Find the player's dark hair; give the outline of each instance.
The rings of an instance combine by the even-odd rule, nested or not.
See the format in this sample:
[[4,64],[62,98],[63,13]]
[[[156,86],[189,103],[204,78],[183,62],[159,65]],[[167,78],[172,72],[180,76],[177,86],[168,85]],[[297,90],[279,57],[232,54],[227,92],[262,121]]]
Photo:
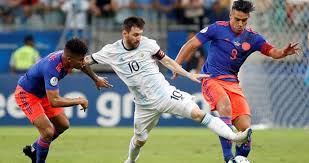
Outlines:
[[68,41],[67,42],[65,46],[65,50],[68,51],[69,51],[70,55],[77,56],[85,56],[88,50],[88,48],[86,44],[81,40],[77,38],[73,38]]
[[145,22],[143,19],[144,18],[132,16],[130,17],[128,17],[124,20],[123,25],[123,30],[126,30],[128,32],[130,31],[132,27],[137,27],[141,29],[143,29],[144,28]]
[[232,10],[234,10],[241,11],[241,12],[249,14],[250,12],[254,11],[254,8],[252,2],[244,0],[236,0],[238,1],[234,1],[232,6]]

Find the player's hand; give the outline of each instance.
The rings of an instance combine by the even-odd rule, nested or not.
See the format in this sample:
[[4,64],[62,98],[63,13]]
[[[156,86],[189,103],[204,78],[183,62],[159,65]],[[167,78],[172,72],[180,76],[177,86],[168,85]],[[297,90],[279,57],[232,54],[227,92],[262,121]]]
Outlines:
[[190,73],[189,79],[191,79],[191,80],[196,82],[201,83],[201,79],[204,78],[210,77],[210,75],[208,74],[196,74]]
[[296,44],[289,43],[283,50],[283,55],[286,56],[296,54],[298,55],[299,53],[298,52],[300,49],[298,46],[299,43],[294,43]]
[[99,78],[95,83],[98,90],[99,90],[103,87],[108,88],[110,88],[114,86],[112,85],[106,80],[108,78],[104,77],[97,77]]
[[82,110],[85,112],[88,107],[88,100],[82,97],[78,97],[79,101],[80,99],[80,105],[84,108],[79,109]]
[[174,72],[172,72],[173,74],[171,78],[172,79],[174,80],[175,79],[178,77],[178,74]]

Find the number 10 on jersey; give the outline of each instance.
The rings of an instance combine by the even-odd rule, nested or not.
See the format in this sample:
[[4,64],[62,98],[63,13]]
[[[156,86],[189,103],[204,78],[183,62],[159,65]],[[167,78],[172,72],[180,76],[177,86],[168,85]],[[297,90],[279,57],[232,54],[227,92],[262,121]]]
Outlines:
[[128,63],[128,65],[130,69],[131,73],[136,72],[138,71],[140,67],[139,68],[139,64],[135,61],[132,61]]

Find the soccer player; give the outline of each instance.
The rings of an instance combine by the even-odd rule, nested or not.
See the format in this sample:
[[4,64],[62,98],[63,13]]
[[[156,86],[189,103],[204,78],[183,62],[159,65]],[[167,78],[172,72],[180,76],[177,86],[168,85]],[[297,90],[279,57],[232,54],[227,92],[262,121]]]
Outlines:
[[160,48],[156,41],[142,36],[143,28],[145,23],[143,19],[138,17],[129,17],[124,20],[122,34],[122,40],[119,40],[112,44],[108,44],[96,53],[85,57],[86,64],[100,63],[109,64],[120,78],[124,81],[133,95],[136,108],[134,115],[134,135],[131,140],[129,147],[129,156],[125,163],[134,163],[137,159],[140,149],[145,143],[149,133],[157,123],[162,113],[168,113],[192,119],[206,126],[219,135],[231,140],[240,141],[247,138],[251,133],[250,129],[236,134],[222,121],[218,118],[203,112],[193,100],[193,97],[188,93],[181,91],[170,85],[159,70],[155,60],[159,61],[168,68],[194,81],[201,82],[197,79],[208,75],[194,74],[189,73],[183,69],[173,60],[168,57]]
[[104,87],[112,87],[106,80],[95,75],[93,71],[87,66],[84,63],[84,57],[87,52],[87,46],[80,39],[71,39],[66,44],[64,50],[54,52],[42,59],[34,65],[19,79],[15,94],[15,98],[18,105],[22,110],[33,125],[38,129],[40,136],[31,146],[26,146],[23,150],[24,153],[31,158],[33,163],[44,163],[48,153],[50,144],[54,140],[69,127],[69,122],[64,112],[62,107],[81,105],[85,111],[88,106],[88,100],[82,97],[74,98],[62,98],[59,94],[59,86],[58,81],[65,77],[69,73],[71,72],[73,68],[80,69],[94,80],[97,88]]
[[[220,113],[220,118],[227,124],[231,126],[233,124],[239,131],[243,131],[251,126],[251,116],[249,106],[239,84],[237,75],[241,66],[249,55],[256,51],[260,51],[264,55],[277,59],[283,58],[296,53],[299,49],[296,44],[289,43],[287,46],[281,49],[277,48],[266,42],[264,38],[259,34],[245,27],[251,12],[254,8],[251,2],[243,0],[238,0],[234,1],[230,15],[230,22],[219,21],[203,29],[198,33],[183,46],[178,54],[176,61],[178,64],[182,64],[185,58],[205,43],[211,40],[211,42],[208,52],[208,58],[201,71],[204,75],[209,73],[210,77],[202,79],[202,93],[204,98],[211,106],[212,110],[216,110]],[[225,161],[227,162],[235,156],[232,153],[232,142],[222,137],[220,137],[221,144]],[[241,155],[247,157],[251,148],[251,139],[248,142],[236,147],[236,155]],[[173,78],[177,76],[175,71]]]

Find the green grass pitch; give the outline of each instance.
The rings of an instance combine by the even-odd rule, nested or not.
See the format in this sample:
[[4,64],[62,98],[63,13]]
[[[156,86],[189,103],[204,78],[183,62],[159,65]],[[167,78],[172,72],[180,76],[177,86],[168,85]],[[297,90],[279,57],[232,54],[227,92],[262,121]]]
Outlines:
[[[82,128],[72,127],[51,145],[47,162],[52,163],[121,163],[126,159],[129,141],[133,132],[132,128],[91,128],[84,127]],[[221,149],[217,137],[207,129],[201,128],[155,128],[151,133],[147,142],[141,152],[139,163],[222,163]],[[271,130],[264,130],[254,131],[253,136],[253,148],[249,157],[250,163],[304,163],[309,162],[309,130],[301,129],[273,129]],[[24,156],[21,150],[24,145],[32,142],[37,138],[38,133],[34,127],[0,127],[0,163],[22,163],[31,162],[28,158]]]

